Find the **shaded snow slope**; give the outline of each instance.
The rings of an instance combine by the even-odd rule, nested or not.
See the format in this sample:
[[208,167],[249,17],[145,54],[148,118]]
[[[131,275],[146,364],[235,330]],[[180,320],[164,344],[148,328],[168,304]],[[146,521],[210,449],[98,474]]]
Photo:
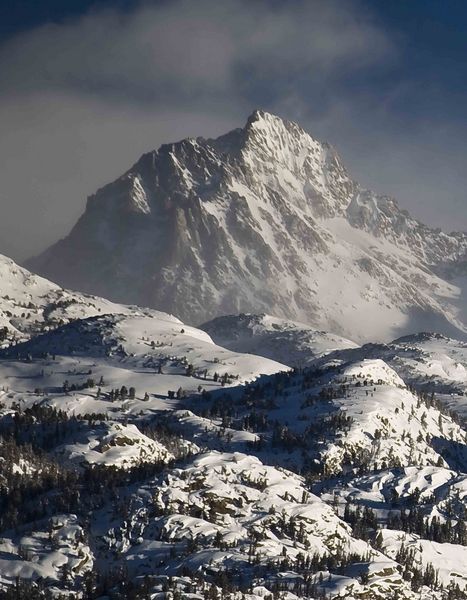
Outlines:
[[266,357],[287,364],[292,367],[300,367],[307,366],[322,356],[339,349],[354,348],[358,346],[353,342],[330,333],[317,331],[308,325],[278,318],[268,315],[241,314],[237,315],[222,316],[199,326],[211,336],[216,343],[235,351],[246,352]]

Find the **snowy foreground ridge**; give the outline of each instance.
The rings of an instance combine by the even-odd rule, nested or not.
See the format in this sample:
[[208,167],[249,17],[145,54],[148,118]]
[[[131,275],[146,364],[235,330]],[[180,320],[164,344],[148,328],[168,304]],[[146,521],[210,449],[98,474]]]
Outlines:
[[467,598],[467,435],[466,431],[467,343],[438,334],[421,333],[382,343],[364,345],[289,319],[251,313],[219,317],[196,328],[165,312],[119,304],[63,289],[0,256],[0,598],[16,599],[287,600],[451,600]]
[[415,331],[434,330],[458,339],[467,339],[467,312],[462,291],[465,287],[467,234],[445,233],[426,227],[397,206],[395,200],[364,189],[347,172],[334,148],[313,138],[298,125],[262,111],[255,111],[244,126],[216,139],[187,139],[163,146],[142,156],[126,173],[88,198],[87,208],[68,236],[26,264],[30,269],[67,287],[105,296],[115,301],[154,307],[177,315],[185,322],[197,325],[220,315],[259,312],[309,324],[315,329],[327,331],[355,341],[387,341]]

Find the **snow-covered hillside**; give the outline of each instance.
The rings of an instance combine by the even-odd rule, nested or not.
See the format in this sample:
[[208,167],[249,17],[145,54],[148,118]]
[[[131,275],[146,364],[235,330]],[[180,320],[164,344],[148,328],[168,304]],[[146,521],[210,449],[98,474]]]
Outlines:
[[144,155],[125,174],[89,198],[86,211],[68,236],[28,263],[29,267],[61,284],[121,301],[154,307],[174,314],[195,325],[223,314],[260,312],[298,321],[358,341],[390,340],[403,334],[426,329],[465,339],[467,325],[463,289],[467,236],[460,233],[447,234],[426,227],[399,208],[394,200],[363,189],[349,176],[335,150],[314,139],[299,126],[262,111],[254,111],[245,126],[214,140],[199,138],[161,146],[159,150]]
[[252,381],[260,376],[288,370],[286,366],[265,358],[236,353],[215,345],[205,332],[186,325],[170,315],[153,311],[151,315],[108,315],[75,321],[0,352],[0,378],[5,384],[0,392],[0,401],[9,406],[20,402],[23,407],[32,406],[41,396],[41,404],[64,410],[69,414],[102,413],[136,414],[177,407],[181,399],[187,395]]
[[218,317],[200,326],[205,331],[209,334],[216,343],[232,350],[240,352],[246,352],[270,358],[293,367],[303,367],[312,364],[317,358],[339,349],[356,348],[358,344],[330,333],[318,331],[307,325],[274,317],[270,315],[241,314]]
[[201,326],[218,343],[233,350],[249,352],[283,362],[292,367],[342,365],[366,359],[381,359],[391,366],[406,383],[431,394],[436,392],[437,400],[463,418],[467,418],[467,343],[435,333],[421,333],[404,336],[390,343],[372,343],[361,346],[333,334],[317,331],[309,326],[264,315],[241,314],[219,317]]
[[[183,549],[188,541],[193,549],[187,554],[181,551],[176,565],[183,564],[186,570],[217,574],[224,573],[235,581],[257,576],[250,598],[267,598],[271,589],[291,589],[287,598],[309,598],[324,592],[349,598],[368,597],[384,599],[388,593],[397,592],[403,597],[410,597],[410,592],[395,563],[363,541],[353,537],[350,527],[336,516],[332,509],[307,490],[303,479],[292,473],[262,464],[258,459],[244,454],[226,454],[211,452],[196,458],[192,463],[168,472],[161,480],[138,491],[142,506],[133,526],[139,536],[136,546],[134,536],[128,537],[126,555],[131,567],[144,574],[160,555],[174,546]],[[178,585],[187,593],[186,581],[180,580]],[[148,496],[153,498],[153,507],[147,505]],[[148,566],[141,567],[141,555]],[[361,584],[362,572],[365,576],[365,583]],[[168,573],[173,572],[173,566],[169,566]]]
[[457,413],[463,418],[467,418],[467,343],[438,334],[425,332],[402,337],[388,344],[366,344],[359,348],[336,350],[312,362],[316,366],[322,366],[328,364],[342,364],[367,358],[381,358],[395,370],[405,382],[430,393],[435,392],[438,398],[443,404]]
[[[0,585],[6,593],[21,577],[23,594],[72,592],[79,598],[134,592],[161,600],[177,598],[248,600],[320,598],[434,600],[461,599],[467,574],[462,564],[467,537],[462,527],[465,515],[466,432],[426,394],[412,394],[398,374],[381,359],[364,359],[326,367],[289,370],[278,362],[217,347],[206,332],[185,325],[172,316],[154,312],[150,315],[107,315],[78,320],[0,352],[0,487]],[[420,512],[408,514],[420,503]]]
[[131,424],[125,425],[120,423],[102,424],[91,431],[86,431],[81,440],[78,435],[71,443],[66,443],[56,449],[57,456],[82,466],[95,465],[128,469],[146,463],[168,463],[175,458],[167,448],[159,442],[150,438],[139,431],[136,425]]
[[467,578],[465,572],[467,553],[467,529],[466,525],[467,483],[466,475],[439,467],[420,467],[413,466],[377,472],[341,482],[331,481],[325,489],[319,483],[321,497],[335,506],[338,513],[353,524],[353,528],[368,526],[372,521],[380,526],[375,541],[377,547],[388,556],[406,564],[418,564],[424,569],[430,564],[436,569],[436,578],[445,585],[453,584],[467,592]]
[[64,289],[57,285],[24,269],[7,257],[0,255],[0,347],[14,341],[24,341],[31,336],[76,319],[80,319],[96,315],[113,313],[142,314],[144,310],[137,308],[113,303],[105,299]]
[[[390,531],[382,530],[382,551],[355,535],[351,526],[339,517],[332,507],[310,492],[303,478],[293,473],[266,465],[254,457],[239,453],[228,454],[210,451],[149,480],[142,485],[119,489],[119,503],[117,507],[104,489],[100,498],[101,504],[86,531],[79,525],[84,518],[72,513],[56,515],[31,526],[20,533],[8,532],[1,541],[1,583],[14,585],[17,577],[37,581],[37,588],[60,594],[64,589],[102,593],[105,588],[96,573],[109,570],[104,585],[121,593],[128,585],[141,594],[152,592],[154,598],[219,598],[222,589],[225,597],[240,600],[263,600],[275,597],[291,600],[308,600],[312,598],[344,598],[348,600],[400,598],[406,600],[440,600],[448,597],[441,587],[423,583],[424,574],[429,573],[430,565],[420,571],[422,579],[414,589],[394,555],[397,542],[385,553]],[[449,557],[442,563],[461,566],[460,556],[448,556],[448,545],[440,550]],[[443,570],[442,576],[449,586],[450,576]]]
[[[322,477],[406,465],[437,465],[461,470],[467,459],[465,431],[451,416],[440,411],[429,395],[411,393],[396,373],[381,360],[364,360],[339,368],[280,374],[260,380],[252,386],[219,391],[202,400],[188,399],[186,405],[190,410],[190,428],[185,426],[185,435],[200,445],[212,444],[214,448],[226,448],[226,438],[235,441],[233,434],[236,430],[249,432],[249,443],[260,458],[282,465],[297,472],[308,471]],[[206,417],[225,429],[220,441],[218,429],[207,426]]]

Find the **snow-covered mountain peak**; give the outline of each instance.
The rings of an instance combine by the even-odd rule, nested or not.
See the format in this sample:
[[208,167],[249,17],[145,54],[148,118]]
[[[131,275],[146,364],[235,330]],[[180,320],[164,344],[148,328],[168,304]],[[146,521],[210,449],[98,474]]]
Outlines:
[[254,139],[266,141],[275,141],[284,146],[286,145],[290,146],[301,141],[302,145],[307,145],[311,148],[321,146],[320,142],[312,138],[301,126],[294,122],[283,119],[271,113],[257,109],[248,117],[244,130],[246,139]]
[[358,341],[389,340],[406,333],[430,328],[461,339],[467,333],[467,316],[462,295],[467,234],[445,234],[425,226],[400,209],[393,199],[362,189],[347,172],[336,152],[329,146],[314,139],[298,125],[258,109],[243,126],[215,139],[191,138],[163,146],[142,156],[125,174],[90,197],[85,213],[67,237],[27,264],[30,268],[68,287],[79,289],[113,299],[174,313],[185,322],[198,324],[223,314],[264,313],[299,322]]
[[[297,124],[266,112],[257,110],[250,116],[244,129],[244,143],[241,150],[241,155],[246,167],[252,171],[251,178],[261,179],[264,184],[281,194],[286,193],[290,202],[294,203],[299,210],[315,217],[329,216],[341,213],[349,202],[354,185],[335,151],[327,144],[319,142]],[[301,200],[304,193],[305,203]]]

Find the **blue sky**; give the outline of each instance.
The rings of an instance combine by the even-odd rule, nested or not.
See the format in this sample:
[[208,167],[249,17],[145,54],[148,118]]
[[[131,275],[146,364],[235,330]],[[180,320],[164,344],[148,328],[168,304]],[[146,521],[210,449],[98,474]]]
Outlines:
[[405,108],[409,114],[415,115],[421,110],[431,115],[431,111],[443,113],[447,116],[465,119],[465,102],[467,90],[467,3],[463,0],[392,0],[388,2],[380,1],[366,2],[369,9],[373,9],[385,28],[399,36],[405,49],[404,58],[388,76],[411,79],[423,86],[427,85],[433,95],[422,93],[412,98],[407,98],[407,104]]
[[135,3],[130,0],[53,0],[12,0],[9,2],[2,2],[0,5],[0,32],[3,38],[13,35],[21,31],[36,27],[47,22],[61,22],[64,20],[76,17],[92,9],[106,7],[117,7],[123,10],[131,8]]
[[[0,145],[1,206],[0,251],[20,259],[38,251],[68,230],[84,208],[86,196],[125,170],[143,152],[168,141],[191,135],[215,135],[243,124],[248,114],[258,106],[300,122],[313,136],[329,141],[338,149],[352,174],[364,185],[396,197],[401,205],[429,224],[449,229],[467,229],[465,156],[467,151],[467,94],[467,3],[459,0],[289,0],[222,0],[178,0],[137,3],[132,1],[16,0],[0,5],[0,125],[3,133]],[[27,235],[16,236],[19,222]]]

